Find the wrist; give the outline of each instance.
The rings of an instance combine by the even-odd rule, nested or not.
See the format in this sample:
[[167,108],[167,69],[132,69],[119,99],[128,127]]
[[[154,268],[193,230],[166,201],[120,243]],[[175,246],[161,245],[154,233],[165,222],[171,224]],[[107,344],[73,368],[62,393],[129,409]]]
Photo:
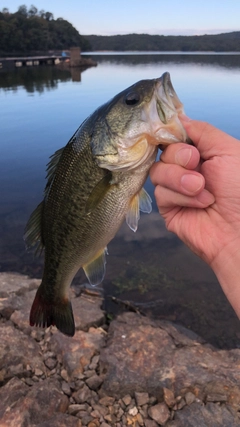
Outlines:
[[240,237],[226,246],[219,252],[218,256],[214,259],[210,265],[218,279],[219,282],[226,296],[236,313],[240,319]]

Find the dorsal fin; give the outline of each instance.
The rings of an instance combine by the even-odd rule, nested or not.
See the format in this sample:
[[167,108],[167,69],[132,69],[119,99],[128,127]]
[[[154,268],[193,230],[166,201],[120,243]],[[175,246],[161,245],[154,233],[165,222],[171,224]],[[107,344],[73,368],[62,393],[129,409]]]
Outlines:
[[47,177],[47,183],[45,189],[45,195],[50,186],[54,177],[56,169],[62,154],[65,147],[60,148],[62,149],[57,150],[54,154],[50,156],[50,161],[48,162],[46,170],[47,172],[46,179]]
[[[35,254],[41,253],[44,247],[44,243],[42,235],[42,216],[43,212],[44,200],[43,200],[32,213],[29,219],[25,228],[24,237],[25,242],[28,250],[36,245],[36,249]],[[56,169],[61,157],[65,147],[63,147],[55,152],[51,157],[50,155],[50,160],[48,164],[46,169],[47,173],[46,177],[47,179],[47,185],[46,183],[44,194],[47,195],[49,189],[54,178]],[[71,139],[70,138],[69,144],[74,139],[75,133]]]
[[44,202],[42,201],[32,213],[29,219],[25,228],[24,236],[24,240],[28,249],[35,246],[36,244],[36,249],[35,254],[41,254],[42,251],[44,247],[44,244],[42,234],[42,218],[43,206]]
[[[24,240],[28,249],[32,248],[32,247],[36,246],[35,255],[41,254],[44,247],[44,244],[42,234],[42,218],[44,201],[42,201],[32,213],[26,225],[24,233]],[[47,174],[46,178],[48,179],[45,189],[45,196],[46,196],[55,174],[55,171],[63,151],[64,147],[55,152],[51,157],[50,155],[50,161],[47,165]]]
[[48,190],[54,178],[56,169],[62,155],[62,154],[66,147],[70,145],[75,146],[75,151],[77,146],[82,148],[82,144],[81,140],[79,141],[78,135],[79,131],[82,127],[85,122],[86,121],[84,121],[71,137],[66,146],[63,147],[57,150],[54,154],[50,156],[50,160],[47,165],[46,172],[47,170],[46,180],[47,178],[47,183],[45,189],[45,196],[48,192]]

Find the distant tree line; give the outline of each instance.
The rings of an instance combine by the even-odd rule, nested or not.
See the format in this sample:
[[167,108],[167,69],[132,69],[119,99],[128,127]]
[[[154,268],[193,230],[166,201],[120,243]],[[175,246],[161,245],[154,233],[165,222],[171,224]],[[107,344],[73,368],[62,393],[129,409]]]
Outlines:
[[62,18],[54,19],[53,14],[47,11],[39,10],[33,5],[28,9],[25,5],[21,5],[16,13],[10,13],[8,8],[3,8],[0,14],[0,55],[13,54],[13,53],[22,54],[34,52],[45,52],[51,50],[58,50],[67,49],[71,47],[78,46],[83,50],[90,50],[91,47],[88,41],[67,21]]
[[232,51],[236,52],[240,51],[240,31],[237,32],[225,33],[214,35],[190,36],[167,36],[159,35],[137,34],[107,36],[87,35],[84,36],[89,42],[93,51],[154,51],[181,51],[185,52],[194,51],[212,51],[219,52],[223,51],[227,52]]
[[30,54],[34,52],[45,52],[51,50],[64,50],[74,46],[78,46],[84,51],[181,51],[185,52],[194,51],[213,51],[217,52],[224,51],[228,52],[232,51],[236,52],[240,51],[240,31],[215,35],[189,36],[171,36],[140,34],[135,34],[108,36],[103,36],[91,35],[83,36],[67,21],[62,18],[58,18],[55,20],[53,15],[50,11],[38,10],[33,4],[28,10],[26,5],[20,5],[16,13],[10,13],[8,8],[3,8],[0,12],[0,55],[3,56],[15,54]]

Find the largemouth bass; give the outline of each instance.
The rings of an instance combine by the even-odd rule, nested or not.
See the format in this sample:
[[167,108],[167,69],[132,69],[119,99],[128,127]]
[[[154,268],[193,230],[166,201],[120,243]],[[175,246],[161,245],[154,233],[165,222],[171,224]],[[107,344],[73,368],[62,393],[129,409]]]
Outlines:
[[25,240],[28,247],[36,245],[40,252],[44,247],[45,261],[42,281],[37,291],[30,313],[30,325],[45,327],[54,325],[66,335],[74,336],[75,328],[72,307],[68,297],[68,289],[77,271],[82,267],[90,283],[96,285],[102,282],[105,272],[107,245],[119,229],[124,219],[133,231],[137,230],[140,211],[151,212],[151,198],[142,187],[156,158],[158,147],[180,141],[188,142],[188,137],[178,117],[178,113],[183,113],[183,107],[172,86],[169,73],[164,73],[161,77],[153,80],[143,80],[126,89],[98,109],[83,122],[65,147],[57,151],[52,157],[48,165],[48,172],[44,198],[29,218],[25,232]]

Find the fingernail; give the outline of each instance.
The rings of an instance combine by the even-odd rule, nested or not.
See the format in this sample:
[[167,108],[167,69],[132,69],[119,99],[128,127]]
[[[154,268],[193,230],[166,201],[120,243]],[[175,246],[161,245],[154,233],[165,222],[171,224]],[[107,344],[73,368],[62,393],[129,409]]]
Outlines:
[[194,194],[202,188],[203,188],[204,184],[204,179],[202,176],[191,174],[186,174],[182,176],[181,181],[182,187],[189,192],[189,193]]
[[184,167],[188,164],[190,159],[191,159],[192,154],[192,150],[189,148],[181,148],[176,154],[176,160],[178,164]]
[[179,114],[180,121],[181,120],[187,122],[191,121],[192,119],[187,116],[188,115],[183,114]]

